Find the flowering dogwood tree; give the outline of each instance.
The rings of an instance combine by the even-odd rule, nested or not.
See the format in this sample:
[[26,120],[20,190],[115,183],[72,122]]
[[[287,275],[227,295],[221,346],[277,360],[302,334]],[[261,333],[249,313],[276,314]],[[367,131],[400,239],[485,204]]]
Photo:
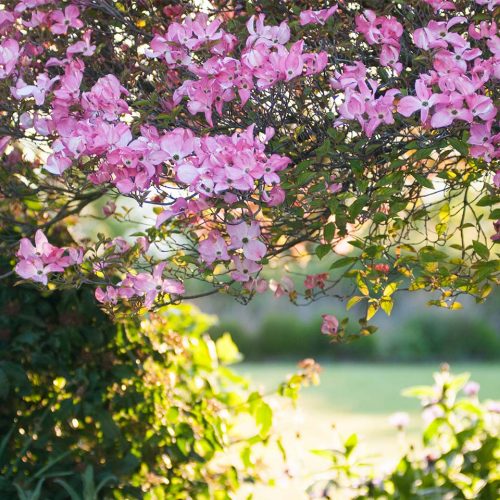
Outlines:
[[[281,268],[281,280],[271,283],[274,293],[302,303],[327,295],[349,299],[348,305],[366,302],[368,320],[381,308],[389,315],[397,289],[434,291],[434,304],[455,309],[461,292],[484,300],[496,282],[499,265],[493,245],[500,240],[498,149],[500,130],[496,121],[500,72],[500,42],[494,17],[499,0],[277,1],[273,0],[192,2],[81,0],[6,0],[0,13],[0,249],[11,261],[0,277],[12,275],[53,288],[94,286],[96,300],[111,312],[151,309],[197,296],[224,291],[246,302],[256,293],[269,293],[264,268],[314,254],[325,265],[322,274],[300,277]],[[129,218],[124,198],[143,208],[140,232],[132,240],[100,238],[75,242],[65,230],[89,204],[105,199],[104,216],[126,224]],[[325,314],[324,333],[341,335],[343,324]],[[339,283],[352,281],[350,292]]]

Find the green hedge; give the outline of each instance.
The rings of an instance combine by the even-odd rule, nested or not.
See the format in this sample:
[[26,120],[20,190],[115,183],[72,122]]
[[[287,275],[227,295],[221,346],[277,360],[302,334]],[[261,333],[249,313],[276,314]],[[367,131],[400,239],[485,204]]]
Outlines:
[[[251,391],[247,381],[229,369],[228,364],[240,358],[237,348],[227,335],[214,343],[206,333],[210,323],[209,318],[188,305],[171,307],[162,314],[153,314],[139,322],[127,318],[115,323],[98,309],[90,290],[43,293],[36,289],[4,282],[0,286],[0,499],[40,500],[155,499],[229,499],[243,481],[258,481],[253,458],[254,446],[272,442],[272,410],[260,394]],[[235,426],[240,415],[253,419],[259,432],[242,439]],[[299,384],[293,387],[283,386],[282,392],[294,398]],[[232,460],[221,460],[232,449]]]
[[431,314],[426,317],[411,317],[390,333],[382,330],[371,336],[361,338],[350,343],[340,345],[330,342],[328,338],[320,333],[321,318],[303,322],[298,317],[272,314],[264,318],[257,332],[251,333],[241,324],[235,321],[222,322],[212,327],[210,332],[216,338],[226,331],[230,331],[246,360],[293,359],[308,357],[325,358],[345,360],[418,362],[422,361],[493,360],[500,360],[500,333],[488,323],[478,318],[467,318],[451,315],[447,318],[437,317]]

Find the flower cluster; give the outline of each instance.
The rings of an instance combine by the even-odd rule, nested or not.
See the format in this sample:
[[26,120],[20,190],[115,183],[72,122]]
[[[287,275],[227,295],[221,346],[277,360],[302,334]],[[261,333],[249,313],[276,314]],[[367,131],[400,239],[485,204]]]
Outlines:
[[[458,16],[446,21],[430,21],[426,27],[419,28],[413,32],[413,43],[424,52],[431,52],[432,71],[420,74],[414,85],[414,95],[403,96],[396,105],[395,97],[402,92],[397,89],[389,89],[381,93],[379,81],[367,77],[367,69],[361,61],[345,66],[332,77],[331,84],[335,90],[342,90],[344,102],[339,106],[339,118],[335,124],[341,125],[354,120],[358,122],[367,136],[371,137],[380,124],[394,124],[394,111],[407,118],[418,112],[422,126],[435,129],[451,126],[456,120],[468,123],[470,134],[469,140],[471,156],[489,161],[500,156],[496,146],[500,140],[500,135],[490,132],[498,111],[491,97],[487,95],[486,85],[490,80],[499,78],[500,39],[497,35],[495,23],[481,22],[479,26],[470,25],[461,33],[451,30],[466,23],[466,18]],[[402,27],[398,22],[384,16],[378,17],[371,11],[366,11],[356,18],[357,27],[370,44],[381,43],[398,53],[400,48],[398,40],[402,32]],[[481,48],[471,46],[471,41],[484,41],[492,56],[484,59]],[[402,69],[399,62],[396,68],[394,58],[388,63],[399,73]],[[388,61],[381,61],[382,66]]]
[[491,131],[492,124],[497,114],[497,109],[492,100],[485,92],[485,85],[491,79],[500,78],[500,39],[496,34],[496,25],[481,24],[478,29],[473,25],[469,26],[468,33],[471,39],[477,41],[485,39],[492,54],[491,58],[482,58],[483,53],[480,49],[471,47],[471,43],[463,34],[451,31],[454,27],[463,25],[467,20],[463,17],[455,17],[447,21],[432,21],[425,27],[416,30],[413,34],[414,44],[425,52],[431,51],[433,70],[420,75],[415,84],[415,96],[407,96],[402,98],[398,105],[398,112],[407,117],[419,111],[422,126],[438,129],[449,126],[458,120],[470,125],[471,156],[484,158],[489,161],[500,156],[495,146],[500,140],[500,135],[492,136]]
[[35,245],[27,238],[21,238],[19,249],[17,253],[18,261],[15,267],[15,271],[20,277],[47,285],[48,281],[48,275],[51,273],[62,273],[68,267],[74,265],[81,264],[83,260],[83,250],[74,248],[61,248],[51,245],[42,231],[38,230],[35,235]]
[[340,118],[334,124],[339,126],[354,120],[358,122],[366,135],[370,138],[381,124],[394,124],[395,96],[401,92],[396,89],[389,89],[377,97],[379,86],[376,80],[367,78],[367,70],[363,63],[358,62],[351,66],[346,65],[341,73],[337,72],[330,82],[334,89],[340,89],[344,91],[344,101],[339,107]]
[[[0,15],[0,91],[6,102],[2,107],[0,149],[6,170],[29,167],[19,142],[27,140],[35,158],[29,162],[30,175],[15,177],[36,198],[38,176],[46,205],[33,220],[32,233],[42,226],[46,230],[103,193],[112,195],[102,209],[105,217],[122,218],[118,195],[135,200],[138,205],[151,207],[137,240],[102,238],[86,247],[87,263],[78,268],[81,283],[99,283],[96,298],[111,307],[123,300],[150,307],[158,300],[174,300],[185,294],[182,279],[203,279],[218,288],[247,296],[267,290],[268,282],[259,275],[271,257],[318,243],[317,256],[352,251],[346,237],[359,223],[383,221],[386,228],[394,214],[391,199],[419,196],[407,188],[416,178],[421,186],[442,167],[419,164],[420,172],[412,172],[412,162],[396,173],[391,165],[405,161],[408,145],[420,144],[442,158],[450,153],[457,160],[474,156],[475,179],[483,178],[489,190],[498,189],[498,173],[491,187],[492,162],[500,158],[496,98],[500,67],[500,40],[492,12],[500,0],[396,2],[382,14],[344,0],[328,7],[309,0],[295,18],[282,20],[280,11],[272,6],[248,13],[243,5],[233,12],[187,13],[184,6],[150,2],[139,19],[131,7],[125,23],[119,7],[54,0],[8,0]],[[82,263],[83,251],[51,246],[39,230],[34,245],[22,238],[16,271],[21,277],[47,284],[51,275]],[[310,300],[329,291],[327,272],[307,276],[301,292],[287,276],[268,284],[276,297],[287,295],[293,302],[300,295]],[[360,267],[381,282],[397,271],[387,249]],[[102,24],[112,19],[110,32],[119,42],[108,54]],[[327,315],[323,331],[335,335],[339,325]],[[476,255],[490,256],[490,249],[475,244]],[[386,231],[376,246],[381,249],[392,236]],[[498,222],[492,235],[482,241],[499,241]],[[150,245],[155,247],[157,259],[148,254]],[[324,126],[331,119],[339,131]]]
[[356,27],[358,32],[363,34],[369,45],[382,45],[379,62],[383,66],[387,66],[393,68],[395,72],[399,74],[403,68],[402,64],[398,62],[401,48],[400,39],[403,33],[403,26],[395,18],[384,16],[377,16],[375,12],[369,9],[364,11],[361,15],[356,16]]
[[155,266],[152,273],[143,272],[135,275],[129,274],[120,282],[116,286],[108,285],[105,289],[99,288],[96,289],[95,296],[98,301],[105,304],[117,304],[119,299],[123,299],[130,300],[136,298],[141,299],[143,307],[150,308],[153,304],[159,295],[169,294],[170,295],[182,295],[185,291],[184,286],[180,281],[163,277],[163,272],[166,265],[166,261]]
[[[242,106],[246,104],[254,88],[262,90],[271,88],[279,82],[286,82],[303,75],[312,75],[323,71],[327,63],[327,55],[324,51],[318,54],[304,52],[304,43],[301,39],[288,48],[284,46],[290,41],[290,29],[285,21],[278,26],[264,25],[265,15],[251,16],[247,24],[249,35],[239,59],[228,56],[237,44],[234,37],[219,29],[220,21],[207,22],[207,16],[199,14],[194,20],[187,18],[182,24],[172,23],[164,36],[156,35],[145,55],[152,58],[162,58],[171,70],[182,66],[196,76],[196,80],[186,79],[173,95],[173,104],[178,105],[185,96],[188,100],[187,107],[191,114],[203,113],[208,123],[213,126],[212,114],[214,109],[222,116],[223,103],[233,101],[239,95]],[[203,48],[209,43],[211,57],[201,64],[196,64],[189,54]]]

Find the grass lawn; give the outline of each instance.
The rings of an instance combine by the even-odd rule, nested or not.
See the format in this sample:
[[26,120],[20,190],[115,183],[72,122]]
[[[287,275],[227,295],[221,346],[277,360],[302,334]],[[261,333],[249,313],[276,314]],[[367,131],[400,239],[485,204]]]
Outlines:
[[[345,438],[354,432],[360,435],[362,444],[360,454],[371,456],[378,466],[383,467],[397,460],[411,443],[418,447],[417,437],[422,425],[418,400],[401,396],[401,391],[412,385],[432,385],[432,373],[440,368],[438,364],[401,365],[394,364],[335,363],[322,365],[321,385],[303,390],[296,410],[280,410],[278,401],[274,402],[278,409],[274,424],[284,432],[287,447],[292,450],[289,466],[296,478],[290,479],[282,475],[282,480],[274,490],[264,488],[256,491],[254,498],[264,500],[271,497],[293,500],[307,498],[302,492],[311,481],[310,473],[325,464],[308,453],[309,449],[334,447],[339,435]],[[471,373],[471,379],[481,384],[480,399],[500,399],[500,364],[457,363],[450,367],[454,374],[466,372]],[[242,363],[237,369],[241,374],[248,375],[256,385],[270,391],[296,369],[292,363]],[[404,411],[410,414],[410,425],[405,435],[400,434],[388,424],[388,417],[396,411]],[[270,457],[271,470],[277,457]]]

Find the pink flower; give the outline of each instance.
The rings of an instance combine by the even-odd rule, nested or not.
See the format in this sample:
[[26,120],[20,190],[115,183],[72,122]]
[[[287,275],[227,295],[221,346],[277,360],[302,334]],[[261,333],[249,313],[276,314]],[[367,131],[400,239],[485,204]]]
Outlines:
[[335,73],[335,77],[331,78],[330,81],[331,87],[338,90],[341,89],[346,89],[347,87],[351,87],[356,88],[360,82],[365,81],[367,72],[366,68],[362,62],[358,61],[351,65],[344,65],[341,74],[337,70]]
[[264,26],[265,15],[261,14],[257,17],[252,15],[246,25],[247,29],[250,34],[246,43],[247,47],[260,43],[270,46],[279,44],[282,45],[287,43],[290,38],[290,29],[287,23],[283,22],[278,26]]
[[389,424],[401,431],[407,427],[409,426],[410,420],[408,413],[404,412],[399,412],[395,413],[389,417]]
[[91,39],[92,30],[87,30],[84,34],[81,41],[79,41],[69,46],[66,52],[67,57],[70,58],[76,54],[80,53],[84,56],[89,57],[93,55],[96,49],[96,45],[91,45],[90,37]]
[[194,135],[191,130],[187,129],[176,128],[172,131],[167,133],[160,138],[160,147],[162,151],[166,153],[166,157],[177,162],[192,154],[195,146],[195,140]]
[[60,10],[54,11],[51,15],[51,19],[53,23],[50,28],[50,31],[55,34],[62,34],[66,35],[70,26],[77,29],[83,27],[83,22],[78,18],[80,13],[78,8],[74,5],[70,5],[64,9],[64,12]]
[[117,207],[115,202],[111,201],[106,202],[102,209],[105,217],[108,217],[115,213]]
[[231,277],[235,280],[241,282],[247,282],[252,278],[252,274],[255,274],[261,270],[262,266],[256,263],[255,261],[246,259],[245,258],[241,259],[235,256],[232,258],[235,270],[231,272]]
[[284,190],[279,187],[280,186],[275,185],[269,192],[266,191],[262,193],[262,200],[270,206],[277,206],[283,203],[285,200],[286,195]]
[[500,5],[500,0],[475,0],[475,4],[476,3],[479,5],[486,5],[488,6],[488,10],[493,11],[494,8]]
[[337,334],[339,326],[339,321],[334,315],[324,314],[322,315],[323,321],[321,327],[321,332],[326,335],[330,335],[332,336]]
[[270,281],[269,285],[271,289],[274,293],[275,298],[279,298],[285,295],[288,295],[295,290],[295,286],[293,281],[288,277],[286,276],[281,279],[281,282],[277,283],[273,280]]
[[4,79],[10,75],[14,69],[16,65],[19,58],[20,52],[19,44],[16,40],[12,39],[7,39],[0,43],[0,80]]
[[120,114],[125,113],[129,110],[128,106],[121,96],[128,94],[127,90],[122,86],[116,76],[110,74],[103,77],[99,78],[90,91],[82,94],[81,101],[81,106],[88,114],[92,116],[96,114],[103,116],[106,120],[111,121],[116,120]]
[[328,278],[328,273],[322,273],[320,274],[312,275],[308,275],[304,281],[304,285],[306,289],[313,289],[317,287],[321,289],[325,288],[325,282]]
[[453,52],[443,49],[438,51],[435,57],[434,66],[437,71],[447,68],[453,68],[462,73],[467,70],[467,63],[473,60],[481,55],[481,50],[477,48],[472,49],[471,50],[467,44],[463,46],[455,46]]
[[336,5],[329,8],[315,11],[311,10],[307,10],[300,13],[300,25],[303,26],[310,24],[319,24],[324,25],[331,16],[336,13],[338,9],[338,5]]
[[20,247],[17,256],[24,259],[39,258],[43,257],[48,258],[57,248],[49,243],[47,238],[41,230],[37,230],[35,234],[35,244],[34,246],[28,238],[22,238],[20,241]]
[[416,46],[422,49],[427,50],[435,48],[447,48],[449,42],[454,46],[462,46],[466,44],[466,40],[462,38],[459,34],[448,31],[456,25],[467,22],[466,18],[462,16],[456,16],[447,22],[443,21],[430,21],[427,27],[417,29],[413,34],[413,39]]
[[452,124],[454,120],[459,119],[471,123],[473,119],[473,115],[471,111],[463,106],[464,102],[464,97],[457,93],[452,93],[447,104],[443,103],[438,105],[436,113],[431,117],[431,126],[434,128],[440,128],[448,126]]
[[[36,230],[34,246],[28,238],[21,238],[18,253],[16,254],[19,260],[15,268],[16,273],[23,278],[42,283],[47,286],[48,280],[48,275],[53,272],[63,272],[65,267],[76,264],[80,264],[83,259],[83,251],[79,249],[73,248],[68,249],[55,247],[49,243],[46,237],[41,230]],[[68,250],[68,255],[64,255],[66,250]]]
[[119,298],[117,289],[111,286],[107,286],[105,290],[101,288],[96,288],[95,293],[95,298],[100,302],[106,304],[112,304],[116,305]]
[[467,396],[472,397],[476,396],[479,392],[480,388],[480,384],[474,381],[470,381],[463,387],[463,391]]
[[230,258],[227,251],[227,244],[218,231],[214,230],[211,231],[206,239],[200,242],[198,249],[201,257],[203,261],[210,265],[217,260],[229,260]]
[[26,260],[20,260],[15,267],[16,273],[24,279],[28,279],[35,282],[39,282],[45,285],[48,283],[48,275],[52,272],[60,272],[64,271],[64,268],[55,263],[45,265],[42,260],[37,258],[38,259]]
[[44,73],[40,73],[37,77],[34,85],[27,85],[20,77],[16,83],[16,87],[11,87],[11,92],[14,97],[19,100],[28,97],[33,97],[37,105],[40,106],[44,103],[47,92],[49,92],[54,83],[59,80],[59,77],[55,77],[50,79],[48,75]]
[[500,242],[500,219],[493,223],[495,234],[491,236],[491,240],[495,242]]
[[390,266],[388,264],[378,263],[377,265],[376,263],[373,267],[374,270],[386,275],[389,274],[390,270]]
[[465,97],[467,105],[471,111],[474,118],[479,118],[485,121],[489,121],[495,118],[497,113],[497,109],[494,104],[491,98],[481,95],[473,94]]
[[412,96],[406,96],[401,99],[398,104],[397,109],[399,113],[406,117],[407,117],[420,110],[420,118],[422,123],[426,122],[428,118],[430,109],[436,104],[448,101],[448,98],[440,94],[434,94],[420,78],[415,84],[416,97]]
[[267,291],[268,287],[268,282],[264,279],[256,279],[250,278],[250,280],[244,283],[243,287],[251,292],[253,292],[261,294]]
[[150,242],[147,237],[143,236],[141,236],[136,239],[136,243],[142,252],[145,253],[149,250],[150,244]]
[[267,249],[265,244],[258,239],[260,235],[260,226],[255,220],[249,225],[241,221],[239,223],[227,225],[227,231],[231,239],[231,249],[242,248],[244,256],[248,259],[254,261],[259,261],[265,256]]
[[162,276],[166,263],[162,262],[154,267],[152,274],[144,272],[135,276],[130,275],[122,282],[121,287],[130,290],[125,290],[125,293],[144,297],[144,306],[148,308],[152,305],[160,293],[164,293],[180,295],[185,292],[184,286],[180,281],[171,279],[164,279]]
[[455,10],[456,8],[453,2],[448,0],[424,0],[422,1],[426,3],[429,5],[433,8],[435,13],[439,11],[440,10]]
[[500,401],[490,400],[486,402],[486,407],[488,411],[493,413],[500,414]]
[[498,171],[496,172],[493,180],[494,186],[498,189],[500,189],[500,170],[496,170]]
[[492,122],[486,123],[472,123],[470,130],[470,136],[467,142],[472,145],[470,152],[471,156],[475,158],[483,158],[487,161],[491,161],[491,159],[497,157],[500,153],[495,148],[494,143],[500,139],[500,136],[492,137],[491,130]]
[[71,166],[72,162],[69,158],[66,157],[61,154],[51,154],[48,158],[44,168],[49,172],[56,175],[60,175],[67,169]]
[[4,153],[11,139],[11,136],[2,136],[4,137],[0,137],[0,156]]

